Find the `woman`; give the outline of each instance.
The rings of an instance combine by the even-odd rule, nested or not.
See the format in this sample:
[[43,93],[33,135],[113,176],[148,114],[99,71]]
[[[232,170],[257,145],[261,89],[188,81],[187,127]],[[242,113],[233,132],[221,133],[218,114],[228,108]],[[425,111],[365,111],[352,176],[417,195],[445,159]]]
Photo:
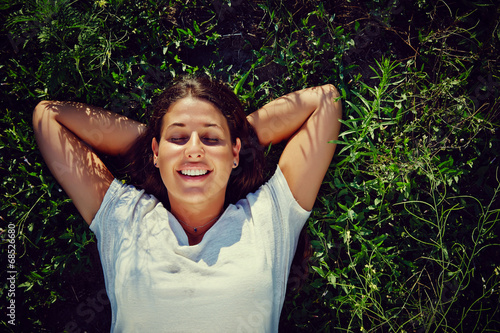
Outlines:
[[[112,311],[111,332],[277,332],[286,284],[299,233],[308,217],[336,147],[328,141],[337,139],[340,127],[341,107],[335,87],[329,85],[297,91],[273,101],[246,117],[236,96],[223,84],[204,78],[185,78],[175,84],[158,98],[149,127],[112,112],[78,103],[42,102],[35,108],[33,119],[35,133],[41,152],[52,172],[96,235]],[[274,174],[267,183],[259,187],[262,178],[259,153],[252,145],[252,130],[262,146],[288,139]],[[93,150],[104,154],[133,156],[132,177],[135,187],[116,180]]]

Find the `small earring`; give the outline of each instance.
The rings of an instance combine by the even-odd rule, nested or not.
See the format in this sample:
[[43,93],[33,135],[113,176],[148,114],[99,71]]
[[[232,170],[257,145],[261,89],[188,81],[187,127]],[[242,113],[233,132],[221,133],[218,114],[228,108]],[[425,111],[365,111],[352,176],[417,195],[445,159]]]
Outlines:
[[234,167],[237,167],[238,165],[236,161],[233,162]]
[[156,163],[155,161],[154,166],[157,167],[157,162]]

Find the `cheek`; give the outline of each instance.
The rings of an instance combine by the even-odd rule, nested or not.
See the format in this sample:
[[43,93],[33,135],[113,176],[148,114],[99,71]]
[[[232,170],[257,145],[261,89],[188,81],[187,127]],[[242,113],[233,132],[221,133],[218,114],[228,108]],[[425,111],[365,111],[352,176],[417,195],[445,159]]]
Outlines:
[[226,165],[231,169],[232,167],[234,158],[232,149],[228,149],[226,146],[223,150],[219,151],[212,156],[216,157],[220,164]]
[[180,146],[171,144],[167,142],[163,141],[161,145],[160,143],[159,150],[159,157],[160,159],[169,160],[173,157],[179,155],[182,151],[182,147]]
[[180,158],[180,153],[171,147],[161,146],[161,144],[158,153],[158,170],[161,176],[164,180],[172,176],[170,171],[175,169],[175,165]]

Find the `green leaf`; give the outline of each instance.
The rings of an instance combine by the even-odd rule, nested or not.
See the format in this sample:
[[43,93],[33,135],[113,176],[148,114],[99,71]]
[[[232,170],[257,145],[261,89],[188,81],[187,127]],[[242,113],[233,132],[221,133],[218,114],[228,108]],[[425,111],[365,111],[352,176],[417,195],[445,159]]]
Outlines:
[[249,75],[253,70],[254,69],[254,65],[252,65],[250,69],[242,76],[236,85],[234,89],[234,93],[237,95],[238,95],[243,85],[247,79]]

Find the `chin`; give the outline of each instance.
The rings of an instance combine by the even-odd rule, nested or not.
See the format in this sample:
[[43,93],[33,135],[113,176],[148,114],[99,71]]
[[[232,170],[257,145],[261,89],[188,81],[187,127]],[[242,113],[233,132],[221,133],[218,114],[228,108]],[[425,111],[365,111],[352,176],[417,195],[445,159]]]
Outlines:
[[216,202],[220,200],[224,203],[225,197],[225,187],[224,190],[220,192],[205,191],[198,189],[189,189],[184,191],[179,195],[177,197],[177,202],[183,202],[187,204],[194,205],[203,204],[212,202]]

